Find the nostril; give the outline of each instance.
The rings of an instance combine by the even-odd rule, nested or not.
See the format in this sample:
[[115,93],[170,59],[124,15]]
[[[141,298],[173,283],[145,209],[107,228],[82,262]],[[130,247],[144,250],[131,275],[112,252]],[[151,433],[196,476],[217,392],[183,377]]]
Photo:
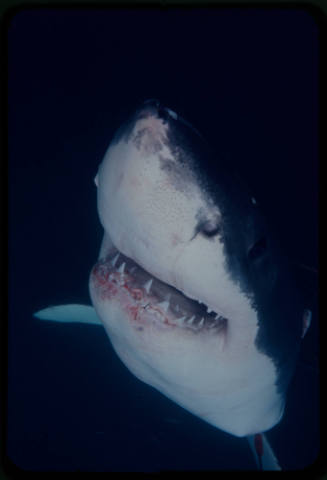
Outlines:
[[267,241],[266,237],[262,237],[256,242],[251,247],[248,252],[248,257],[251,261],[256,260],[261,257],[266,253],[267,249]]

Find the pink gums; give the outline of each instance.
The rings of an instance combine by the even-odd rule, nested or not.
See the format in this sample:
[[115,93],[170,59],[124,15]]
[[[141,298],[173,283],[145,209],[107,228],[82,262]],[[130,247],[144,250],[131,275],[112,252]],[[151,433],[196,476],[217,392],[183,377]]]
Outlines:
[[104,302],[115,302],[119,304],[122,309],[126,314],[128,319],[139,324],[145,325],[154,323],[172,327],[177,327],[169,318],[169,314],[165,312],[155,304],[159,301],[154,295],[148,294],[146,290],[135,285],[136,280],[129,272],[119,273],[109,261],[97,263],[93,268],[91,274],[91,281],[99,301]]

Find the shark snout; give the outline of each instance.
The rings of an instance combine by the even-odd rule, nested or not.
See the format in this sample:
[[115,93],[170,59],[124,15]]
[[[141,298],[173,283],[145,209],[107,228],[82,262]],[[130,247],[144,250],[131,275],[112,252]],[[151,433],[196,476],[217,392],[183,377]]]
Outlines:
[[140,114],[141,116],[148,113],[153,114],[159,118],[165,121],[168,121],[172,119],[176,120],[179,118],[177,114],[172,110],[165,106],[160,100],[152,98],[153,99],[148,99],[144,101],[142,106],[140,110]]

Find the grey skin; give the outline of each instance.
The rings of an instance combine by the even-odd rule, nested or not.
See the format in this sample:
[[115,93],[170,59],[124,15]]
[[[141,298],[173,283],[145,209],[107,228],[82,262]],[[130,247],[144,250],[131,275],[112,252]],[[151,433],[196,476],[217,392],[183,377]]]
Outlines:
[[[105,301],[93,270],[90,279],[90,291],[93,304],[120,358],[137,377],[153,386],[185,408],[221,429],[238,436],[250,435],[269,429],[280,421],[283,414],[286,392],[296,361],[302,333],[302,307],[285,260],[254,199],[239,178],[229,170],[227,163],[210,149],[201,134],[185,120],[156,100],[151,100],[144,103],[116,133],[101,164],[95,181],[98,188],[98,211],[105,233],[99,260],[110,271],[109,262],[117,251],[122,253],[120,263],[134,261],[143,273],[134,282],[155,279],[155,298],[142,298],[147,309],[138,314],[139,326],[136,333],[135,324],[126,312],[127,299],[110,298]],[[157,324],[157,308],[151,317],[151,307],[165,299],[165,292],[174,298],[169,307],[170,319],[162,312],[162,324],[177,321],[178,316],[173,307],[179,302],[189,317],[180,328],[166,328],[164,334]],[[216,328],[208,334],[208,325],[217,317]],[[195,332],[190,339],[189,327],[191,322]],[[201,316],[204,320],[204,328],[198,328]]]
[[[268,430],[279,422],[283,414],[287,390],[296,362],[301,340],[310,322],[311,316],[303,313],[303,306],[288,268],[288,263],[249,190],[229,168],[228,163],[208,146],[202,135],[185,120],[155,99],[142,104],[117,131],[99,168],[96,178],[99,217],[105,232],[98,260],[91,273],[89,284],[93,307],[69,305],[44,309],[35,315],[40,319],[102,323],[117,354],[134,375],[186,409],[211,424],[235,436],[251,436]],[[277,462],[263,459],[265,465],[274,469]],[[266,452],[271,450],[265,438]]]
[[[207,191],[220,212],[219,220],[208,218],[200,211],[196,213],[198,221],[194,229],[194,236],[199,233],[210,238],[218,236],[223,246],[225,257],[225,267],[234,283],[239,285],[244,295],[250,298],[253,308],[257,313],[259,327],[255,343],[258,349],[271,358],[277,369],[276,384],[280,393],[284,396],[294,370],[302,336],[302,320],[303,306],[289,269],[289,264],[257,204],[247,187],[236,173],[230,170],[227,163],[210,148],[201,134],[186,121],[171,110],[165,107],[156,99],[146,100],[128,122],[119,129],[115,137],[114,143],[130,137],[137,119],[150,114],[157,116],[169,125],[167,140],[169,147],[180,164],[186,164],[194,174],[201,188]],[[179,189],[180,176],[175,165],[170,161],[162,157],[162,168],[166,170],[172,181]]]

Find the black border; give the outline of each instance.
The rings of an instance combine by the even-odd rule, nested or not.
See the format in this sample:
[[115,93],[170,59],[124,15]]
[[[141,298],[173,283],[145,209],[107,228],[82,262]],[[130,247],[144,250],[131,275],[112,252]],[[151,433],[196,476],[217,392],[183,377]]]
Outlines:
[[[2,233],[9,221],[7,208],[8,196],[8,147],[7,143],[8,135],[7,119],[8,115],[7,97],[8,87],[7,81],[8,75],[7,54],[8,50],[7,39],[7,32],[12,18],[22,10],[33,9],[69,9],[73,10],[108,9],[122,8],[155,9],[163,10],[175,8],[192,8],[259,9],[263,10],[278,9],[304,10],[312,16],[319,29],[319,174],[319,226],[323,225],[322,210],[324,185],[321,180],[323,176],[323,167],[326,160],[325,138],[327,134],[325,119],[326,100],[324,87],[327,83],[326,69],[327,51],[326,47],[327,1],[320,0],[285,2],[281,0],[269,1],[262,0],[233,2],[215,0],[207,2],[187,0],[183,1],[165,0],[142,2],[135,1],[129,2],[105,0],[93,3],[87,2],[76,2],[51,1],[43,0],[36,2],[13,0],[5,0],[0,6],[2,77],[2,94],[1,98],[2,114],[2,158],[0,176],[2,183],[1,187],[2,215]],[[16,466],[5,454],[7,424],[6,420],[7,404],[6,388],[8,383],[7,373],[8,369],[8,322],[4,320],[0,323],[1,352],[0,361],[1,398],[0,409],[1,447],[0,479],[20,477],[30,473],[34,476],[61,476],[67,472],[49,472],[25,471]],[[279,472],[279,475],[286,475],[327,480],[327,471],[324,432],[320,433],[321,450],[315,463],[302,470],[295,471]],[[8,251],[9,247],[8,236],[1,234],[3,254],[2,261],[3,272],[5,272],[2,290],[4,307],[3,311],[4,317],[8,318],[8,308],[7,304],[8,294]],[[321,300],[322,268],[319,268],[318,276],[319,280],[319,310],[320,346],[323,347],[321,338],[325,338],[325,326],[320,319],[324,319],[323,309]],[[320,360],[321,428],[325,423],[324,405],[326,404],[321,369],[325,362]],[[319,265],[323,262],[322,248],[326,244],[322,241],[323,229],[319,227]],[[199,472],[202,475],[218,474],[219,476],[224,475],[242,474],[243,472],[234,472],[218,471],[216,472]],[[185,472],[188,476],[199,473],[197,472]],[[257,475],[259,472],[246,471],[246,473]],[[269,475],[274,475],[273,472],[260,472]],[[323,359],[325,349],[320,348]],[[181,472],[167,472],[168,475]],[[86,472],[69,472],[74,473],[86,474]],[[146,475],[158,475],[154,472]],[[95,472],[87,472],[93,476]],[[111,474],[115,472],[103,472]]]

